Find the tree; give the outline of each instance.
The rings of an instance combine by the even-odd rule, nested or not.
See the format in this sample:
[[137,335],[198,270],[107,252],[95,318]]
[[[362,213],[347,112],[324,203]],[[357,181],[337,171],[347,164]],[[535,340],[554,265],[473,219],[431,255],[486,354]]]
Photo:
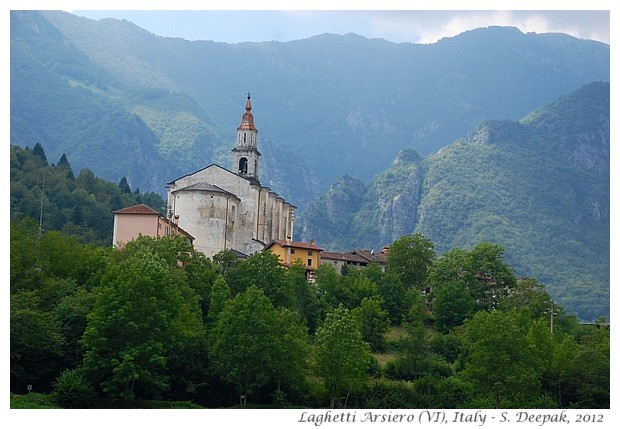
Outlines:
[[[327,314],[324,324],[317,330],[315,338],[315,361],[317,375],[322,378],[330,398],[330,408],[334,408],[336,399],[346,392],[347,399],[350,392],[359,389],[365,382],[367,378],[366,373],[370,360],[370,346],[362,338],[359,320],[343,305],[339,306]],[[343,406],[346,406],[346,399]]]
[[527,400],[537,397],[540,390],[539,375],[539,369],[536,365],[535,353],[527,339],[527,327],[519,323],[519,316],[517,312],[513,311],[506,313],[497,310],[477,312],[473,318],[466,322],[465,345],[467,351],[463,376],[474,384],[480,393],[491,395],[497,408],[501,408],[507,399],[511,399],[511,407],[518,408],[528,404]]
[[83,339],[85,350],[84,367],[89,380],[112,399],[127,401],[138,397],[155,398],[168,387],[166,368],[167,356],[171,349],[187,338],[201,334],[203,329],[197,297],[183,296],[191,293],[187,285],[183,285],[182,267],[170,263],[165,256],[173,251],[162,252],[160,246],[165,249],[165,244],[149,237],[142,237],[119,253],[120,262],[110,263],[102,280],[93,310],[89,316]]
[[433,304],[433,311],[437,328],[444,333],[448,332],[450,329],[460,325],[469,317],[473,314],[474,304],[474,300],[466,286],[462,281],[455,281],[437,287],[433,292],[434,299]]
[[470,251],[469,256],[471,274],[475,276],[477,281],[474,290],[472,290],[478,309],[490,309],[497,308],[500,301],[513,289],[516,284],[516,278],[514,274],[514,269],[504,262],[504,248],[500,245],[484,242],[477,245]]
[[317,294],[318,290],[314,283],[308,282],[307,278],[305,265],[300,262],[294,262],[289,268],[287,272],[287,278],[294,288],[295,293],[296,309],[301,316],[309,330],[309,333],[314,334],[319,323],[322,318],[322,309],[319,302]]
[[255,286],[251,286],[226,304],[220,313],[216,323],[210,334],[212,345],[210,351],[210,355],[215,372],[224,380],[234,385],[238,393],[240,406],[245,408],[248,396],[266,384],[276,373],[275,362],[282,358],[277,356],[278,350],[278,330],[280,326],[277,313],[271,302],[262,290]]
[[273,379],[277,381],[277,392],[282,392],[282,387],[286,386],[293,390],[300,390],[305,383],[308,369],[308,355],[309,351],[308,342],[308,330],[301,320],[299,313],[283,307],[277,309],[277,321],[274,351]]
[[403,300],[409,304],[408,310],[403,320],[405,326],[410,329],[413,327],[418,328],[422,328],[427,320],[429,319],[428,305],[426,299],[426,295],[419,290],[415,289],[407,290]]
[[407,313],[411,305],[410,296],[407,292],[409,291],[403,284],[398,275],[387,272],[379,284],[379,293],[383,300],[384,306],[388,313],[392,324],[396,325],[400,324]]
[[480,243],[471,250],[453,249],[447,252],[434,262],[429,273],[429,283],[432,289],[448,283],[458,282],[464,285],[474,299],[476,311],[494,309],[498,308],[500,303],[516,285],[516,279],[513,269],[504,262],[503,257],[504,249],[499,245],[488,243]]
[[373,351],[385,351],[385,340],[384,335],[387,331],[390,325],[390,321],[386,311],[382,309],[381,300],[375,296],[368,298],[363,298],[361,305],[352,311],[355,316],[361,321],[361,331],[363,340],[368,343]]
[[[15,393],[26,393],[28,385],[32,385],[35,392],[46,392],[50,390],[54,379],[59,375],[65,364],[64,348],[65,344],[58,324],[51,313],[41,311],[23,304],[17,303],[18,297],[12,294],[10,313],[10,383],[11,391]],[[27,301],[32,302],[32,297]]]
[[75,177],[67,157],[65,153],[63,153],[57,164],[58,167],[62,169],[66,170],[66,177],[71,180],[75,180]]
[[214,323],[223,309],[226,303],[231,297],[230,289],[221,275],[216,278],[216,279],[211,288],[209,296],[209,307],[207,319],[210,323]]
[[233,295],[242,292],[252,285],[256,286],[263,290],[266,296],[270,299],[274,306],[283,306],[289,308],[295,308],[295,295],[292,284],[287,280],[285,268],[279,262],[278,256],[268,251],[254,253],[249,259],[240,261],[234,265],[229,273],[227,281]]
[[316,272],[316,284],[321,302],[328,308],[332,308],[337,307],[339,303],[343,301],[344,292],[342,290],[340,283],[340,276],[332,265],[323,263],[319,266]]
[[434,244],[419,233],[402,237],[394,242],[390,247],[386,262],[386,272],[396,274],[407,288],[416,288],[420,290],[425,290],[427,286],[427,280],[428,272],[436,255],[435,253]]
[[128,181],[126,177],[124,175],[120,180],[118,186],[122,194],[131,194],[131,189]]
[[41,144],[37,142],[34,146],[32,150],[32,154],[37,158],[38,158],[40,165],[47,166],[48,162],[47,157],[43,148]]
[[58,323],[65,342],[65,354],[70,367],[76,367],[82,362],[84,354],[83,344],[81,340],[87,325],[87,316],[92,310],[96,298],[96,294],[81,287],[73,293],[60,299],[52,311],[54,316]]
[[379,296],[379,290],[377,284],[373,282],[370,278],[366,276],[364,271],[357,269],[350,269],[347,274],[342,276],[340,280],[341,289],[347,292],[343,296],[341,302],[350,309],[356,308],[361,305],[363,299],[377,297]]

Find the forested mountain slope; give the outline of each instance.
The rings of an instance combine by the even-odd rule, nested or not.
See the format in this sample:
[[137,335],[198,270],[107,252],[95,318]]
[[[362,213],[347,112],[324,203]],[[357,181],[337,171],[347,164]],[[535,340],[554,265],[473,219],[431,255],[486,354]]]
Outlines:
[[158,37],[128,22],[110,19],[96,21],[57,11],[12,11],[11,16],[11,143],[23,147],[41,143],[52,160],[66,153],[77,170],[86,167],[102,178],[116,182],[125,175],[132,187],[163,193],[165,182],[214,162],[227,167],[247,91],[252,93],[264,162],[262,182],[300,207],[327,188],[337,178],[347,174],[367,181],[386,168],[402,149],[412,147],[425,157],[466,134],[484,119],[518,119],[535,108],[594,80],[609,80],[609,45],[558,34],[524,34],[514,28],[496,27],[477,29],[427,45],[401,44],[349,34],[344,36],[326,34],[299,41],[231,44]]
[[438,251],[470,247],[482,241],[492,242],[505,246],[507,258],[522,276],[534,277],[547,285],[553,297],[583,318],[590,319],[609,313],[610,225],[610,85],[604,82],[593,82],[531,113],[519,121],[502,120],[484,121],[473,130],[470,135],[425,158],[410,150],[403,151],[391,167],[378,174],[368,186],[362,180],[349,177],[336,181],[328,193],[310,203],[300,216],[304,239],[313,238],[328,248],[342,250],[359,247],[379,249],[402,235],[419,232],[436,244]]

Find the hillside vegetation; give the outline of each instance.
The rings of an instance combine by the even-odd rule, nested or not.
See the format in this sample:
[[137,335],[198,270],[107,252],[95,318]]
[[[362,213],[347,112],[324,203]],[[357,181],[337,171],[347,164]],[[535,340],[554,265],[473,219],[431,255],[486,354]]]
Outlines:
[[33,148],[12,146],[10,152],[10,219],[12,224],[28,218],[37,221],[42,232],[53,231],[72,236],[83,244],[102,246],[112,246],[113,222],[112,211],[140,203],[145,204],[165,214],[165,203],[160,195],[152,192],[141,193],[139,189],[133,191],[124,177],[116,184],[104,180],[95,176],[91,170],[83,169],[75,176],[67,156],[63,154],[57,163],[49,163],[44,148],[39,144],[35,144]]
[[441,252],[457,247],[467,249],[481,241],[498,243],[506,248],[506,257],[522,276],[534,277],[547,284],[553,297],[585,320],[593,320],[601,315],[609,315],[610,259],[610,146],[609,83],[594,82],[534,111],[518,122],[505,120],[484,121],[473,130],[468,138],[459,140],[424,159],[411,149],[402,151],[391,167],[376,176],[370,184],[348,176],[336,181],[328,192],[309,204],[299,215],[304,239],[313,238],[327,248],[345,250],[357,247],[380,249],[403,235],[419,232],[430,238]]
[[11,408],[326,408],[574,408],[597,409],[610,407],[610,333],[603,319],[595,326],[582,326],[558,304],[553,307],[554,320],[550,321],[551,298],[535,279],[519,279],[504,260],[502,247],[482,242],[469,251],[455,249],[437,258],[433,243],[417,233],[392,243],[385,272],[377,265],[337,272],[330,264],[320,265],[315,283],[307,282],[304,265],[281,266],[276,255],[263,251],[241,260],[229,251],[207,259],[179,237],[154,238],[142,236],[121,249],[80,244],[75,238],[52,230],[40,234],[36,222],[28,218],[11,223],[10,335]]
[[339,177],[348,174],[366,181],[385,169],[403,148],[412,147],[424,157],[464,136],[483,119],[519,119],[534,109],[593,80],[609,80],[609,45],[558,34],[524,34],[515,28],[493,27],[478,29],[428,45],[401,44],[349,34],[342,36],[326,34],[299,41],[230,44],[159,37],[129,22],[110,19],[96,21],[57,11],[12,11],[11,16],[11,143],[24,147],[40,142],[53,160],[66,153],[77,169],[89,168],[99,176],[115,182],[125,175],[132,187],[161,193],[166,182],[215,162],[227,167],[245,100],[245,92],[252,92],[261,145],[280,149],[264,164],[262,181],[301,208]]

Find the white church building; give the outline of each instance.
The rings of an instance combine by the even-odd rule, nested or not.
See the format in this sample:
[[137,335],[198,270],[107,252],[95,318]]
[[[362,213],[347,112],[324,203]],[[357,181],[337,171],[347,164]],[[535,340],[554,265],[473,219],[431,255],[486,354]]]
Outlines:
[[293,237],[293,224],[296,207],[286,201],[276,193],[260,184],[259,176],[261,155],[257,147],[258,131],[254,124],[250,94],[248,94],[245,111],[237,131],[236,145],[232,150],[232,170],[213,164],[169,182],[166,187],[169,216],[176,220],[178,226],[193,236],[195,249],[210,257],[223,250],[232,250],[245,255],[250,255],[265,248],[273,240],[291,241]]

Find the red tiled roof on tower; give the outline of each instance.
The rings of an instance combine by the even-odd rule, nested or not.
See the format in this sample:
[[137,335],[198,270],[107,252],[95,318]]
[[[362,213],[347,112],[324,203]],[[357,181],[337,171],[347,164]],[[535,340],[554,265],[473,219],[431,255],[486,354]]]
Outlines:
[[254,124],[253,115],[251,112],[252,107],[251,102],[251,97],[248,92],[247,100],[245,108],[246,112],[243,114],[241,123],[237,130],[247,129],[248,130],[256,130]]

